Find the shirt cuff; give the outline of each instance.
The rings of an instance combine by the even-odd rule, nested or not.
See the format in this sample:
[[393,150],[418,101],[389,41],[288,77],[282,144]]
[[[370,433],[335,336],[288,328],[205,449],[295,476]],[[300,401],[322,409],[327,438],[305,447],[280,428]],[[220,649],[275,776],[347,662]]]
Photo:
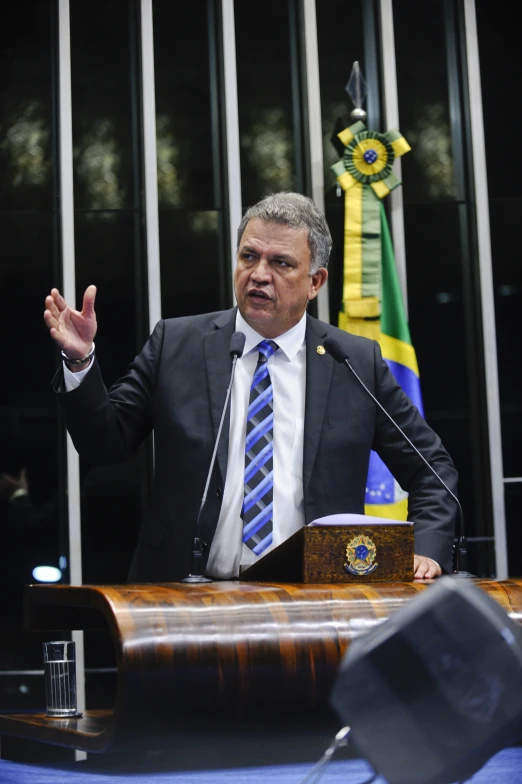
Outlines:
[[79,387],[92,366],[93,361],[92,358],[89,364],[85,369],[74,373],[63,362],[64,381],[66,393]]

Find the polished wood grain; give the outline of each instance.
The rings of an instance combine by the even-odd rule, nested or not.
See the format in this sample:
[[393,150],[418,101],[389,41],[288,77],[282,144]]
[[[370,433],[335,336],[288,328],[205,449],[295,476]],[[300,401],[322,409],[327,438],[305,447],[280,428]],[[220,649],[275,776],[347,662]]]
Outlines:
[[[202,714],[206,721],[258,721],[268,716],[287,717],[313,715],[328,710],[328,698],[340,662],[351,641],[380,624],[429,586],[423,583],[323,584],[266,584],[231,581],[197,585],[174,584],[121,586],[29,586],[26,590],[26,614],[30,630],[110,627],[117,655],[118,677],[116,703],[106,711],[88,712],[80,719],[55,720],[42,716],[0,716],[0,732],[92,751],[101,751],[139,739],[167,736],[185,723],[198,722]],[[496,582],[475,581],[522,626],[522,580]]]

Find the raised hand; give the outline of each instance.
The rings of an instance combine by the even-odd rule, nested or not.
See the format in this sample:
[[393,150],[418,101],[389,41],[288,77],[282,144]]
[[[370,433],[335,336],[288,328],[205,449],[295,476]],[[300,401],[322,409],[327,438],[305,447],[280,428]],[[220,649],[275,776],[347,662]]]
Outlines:
[[79,359],[89,354],[97,329],[97,325],[94,307],[97,288],[93,285],[89,285],[84,294],[82,311],[80,312],[69,307],[56,287],[52,289],[50,295],[46,297],[45,303],[44,320],[49,330],[52,338],[70,359]]

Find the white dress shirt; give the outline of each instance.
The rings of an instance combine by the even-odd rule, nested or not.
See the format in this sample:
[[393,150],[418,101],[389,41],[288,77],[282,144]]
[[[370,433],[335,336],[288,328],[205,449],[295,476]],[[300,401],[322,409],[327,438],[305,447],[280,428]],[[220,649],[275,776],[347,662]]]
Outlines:
[[[306,329],[306,314],[300,322],[284,334],[274,339],[279,348],[267,361],[273,389],[274,434],[273,543],[264,552],[262,557],[280,544],[304,525],[304,510],[302,478],[306,367],[305,333]],[[259,559],[242,541],[242,522],[240,514],[244,495],[245,442],[247,415],[251,383],[259,355],[257,345],[265,338],[256,332],[247,324],[238,311],[236,318],[236,330],[245,333],[246,339],[243,356],[238,360],[232,389],[227,471],[221,510],[207,565],[206,574],[220,578],[238,577],[240,567],[252,564]]]

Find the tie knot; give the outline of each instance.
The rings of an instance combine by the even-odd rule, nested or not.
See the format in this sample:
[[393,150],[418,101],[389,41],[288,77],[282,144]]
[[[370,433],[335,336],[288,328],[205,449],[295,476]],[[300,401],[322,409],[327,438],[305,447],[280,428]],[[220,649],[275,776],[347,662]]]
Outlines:
[[258,344],[259,356],[259,362],[267,362],[268,360],[275,352],[279,347],[275,341],[269,340],[264,340]]

